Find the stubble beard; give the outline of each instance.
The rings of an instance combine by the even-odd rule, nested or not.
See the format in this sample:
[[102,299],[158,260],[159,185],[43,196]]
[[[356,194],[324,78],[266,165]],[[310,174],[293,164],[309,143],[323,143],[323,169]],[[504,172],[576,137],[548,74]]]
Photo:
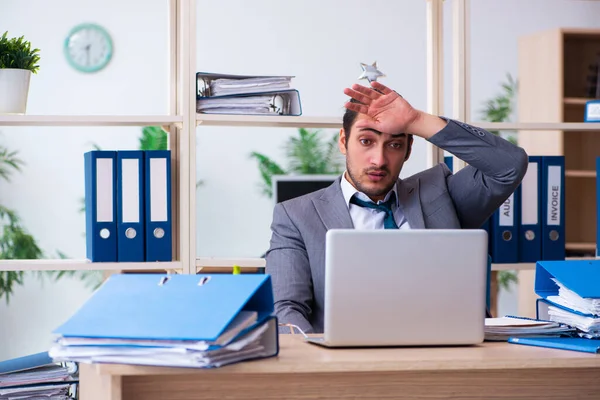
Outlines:
[[[359,177],[355,176],[353,169],[348,165],[346,167],[350,180],[356,189],[370,197],[376,197],[383,196],[389,192],[393,187],[396,182],[394,180],[389,183],[386,187],[382,188],[378,187],[370,187],[362,183]],[[386,167],[382,169],[387,173],[386,179],[389,179],[389,172]],[[369,170],[368,169],[363,171],[363,176],[368,179],[366,176]]]

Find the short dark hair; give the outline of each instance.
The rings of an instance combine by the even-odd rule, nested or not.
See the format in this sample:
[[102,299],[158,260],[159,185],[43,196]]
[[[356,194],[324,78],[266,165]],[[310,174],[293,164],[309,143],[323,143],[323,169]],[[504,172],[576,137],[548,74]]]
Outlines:
[[[346,142],[347,143],[348,141],[351,128],[355,121],[358,115],[359,114],[355,111],[346,108],[343,117],[343,126]],[[361,104],[361,103],[353,98],[351,98],[349,102]]]

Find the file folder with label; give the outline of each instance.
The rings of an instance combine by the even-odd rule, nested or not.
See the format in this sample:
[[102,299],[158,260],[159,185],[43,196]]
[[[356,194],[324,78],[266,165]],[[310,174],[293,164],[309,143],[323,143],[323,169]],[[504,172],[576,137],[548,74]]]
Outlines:
[[565,260],[565,195],[564,184],[565,186],[564,156],[542,156],[542,251],[541,260]]
[[145,233],[145,261],[172,261],[172,256],[171,187],[171,158],[169,150],[152,150],[144,152],[145,156]]
[[85,192],[86,236],[86,257],[93,262],[117,262],[117,234],[116,173],[116,151],[95,150],[84,153]]
[[145,258],[145,233],[144,228],[145,224],[144,205],[144,151],[117,151],[117,158],[117,250],[119,262],[143,262]]
[[273,316],[274,306],[270,275],[187,275],[124,274],[111,276],[71,318],[54,331],[59,337],[56,344],[49,352],[54,359],[87,362],[123,362],[137,364],[200,367],[212,367],[249,359],[273,356],[278,354],[277,319]]
[[517,263],[519,259],[518,245],[519,241],[518,233],[520,201],[520,187],[504,201],[504,202],[494,213],[491,218],[491,244],[493,263]]
[[542,243],[541,238],[541,215],[540,211],[541,199],[541,189],[542,181],[541,177],[542,167],[541,162],[542,156],[530,156],[529,161],[528,168],[520,186],[521,194],[521,206],[519,230],[519,262],[529,262],[534,263],[541,260]]

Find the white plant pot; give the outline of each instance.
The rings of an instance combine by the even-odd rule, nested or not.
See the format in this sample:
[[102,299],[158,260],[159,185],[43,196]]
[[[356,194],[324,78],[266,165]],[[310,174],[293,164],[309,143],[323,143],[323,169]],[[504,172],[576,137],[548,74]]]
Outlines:
[[0,69],[0,114],[25,114],[26,110],[30,81],[32,73],[30,70],[20,69]]

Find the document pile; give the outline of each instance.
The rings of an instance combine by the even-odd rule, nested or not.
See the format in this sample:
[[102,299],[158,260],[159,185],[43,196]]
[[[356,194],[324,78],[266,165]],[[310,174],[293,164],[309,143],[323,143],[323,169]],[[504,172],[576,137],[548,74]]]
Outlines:
[[292,76],[263,76],[235,75],[199,72],[197,76],[197,112],[201,113],[220,114],[274,115],[301,115],[301,104],[299,92],[291,87]]
[[485,323],[485,341],[506,341],[511,337],[529,337],[544,336],[549,337],[553,336],[557,337],[572,332],[572,328],[556,322],[544,321],[526,318],[509,316],[498,318],[486,318]]
[[111,276],[94,294],[77,313],[55,331],[59,335],[49,353],[54,360],[65,360],[89,363],[116,363],[161,366],[207,368],[218,367],[237,362],[278,355],[277,319],[273,316],[273,294],[269,275],[181,275],[125,274]]
[[536,293],[542,297],[537,304],[539,315],[550,320],[562,323],[576,328],[579,336],[591,339],[600,339],[600,260],[575,260],[571,261],[539,262],[536,267]]
[[46,351],[0,362],[0,399],[40,399],[44,398],[60,400],[77,399],[78,377],[78,365],[72,362],[64,363],[55,363]]

